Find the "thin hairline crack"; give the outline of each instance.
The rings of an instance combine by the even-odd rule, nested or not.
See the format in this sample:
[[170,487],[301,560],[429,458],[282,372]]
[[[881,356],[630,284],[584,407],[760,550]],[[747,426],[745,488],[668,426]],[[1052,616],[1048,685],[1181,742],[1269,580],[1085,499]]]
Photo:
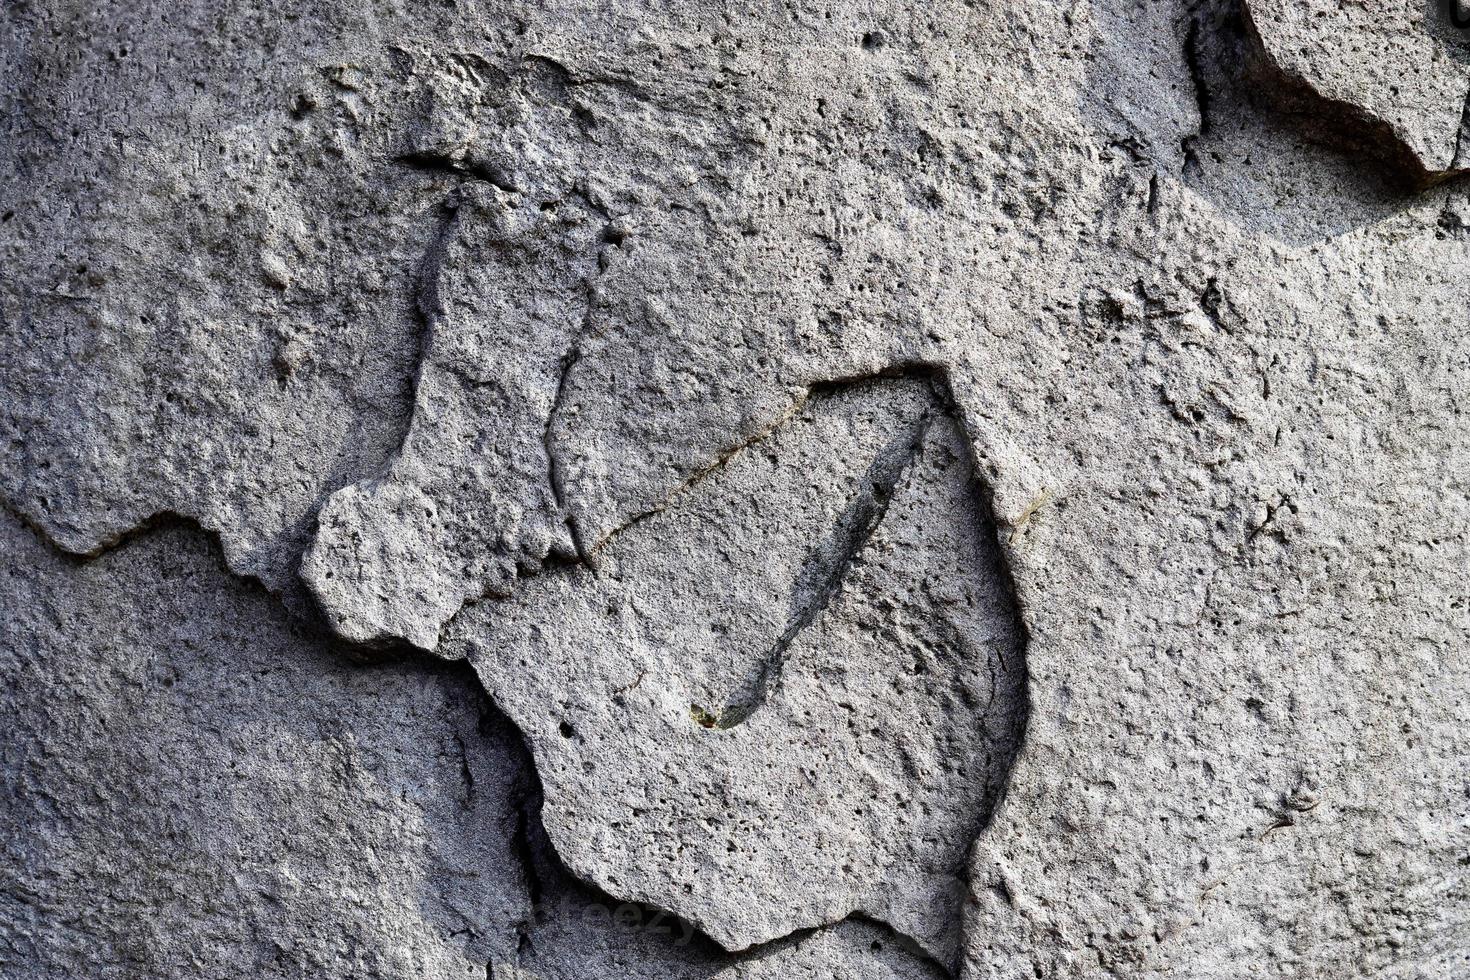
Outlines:
[[[726,450],[678,484],[655,505],[630,517],[607,532],[590,545],[578,542],[575,560],[546,560],[538,566],[518,568],[516,580],[533,578],[546,572],[580,566],[595,575],[597,571],[596,557],[617,539],[642,523],[661,514],[723,469],[745,451],[762,443],[807,408],[813,400],[853,388],[883,381],[908,380],[924,382],[935,402],[925,417],[939,410],[949,417],[965,436],[966,447],[971,445],[961,413],[955,411],[947,370],[941,365],[919,362],[900,364],[865,374],[813,381],[794,395],[789,405],[757,432]],[[439,627],[438,647],[465,611],[483,601],[505,598],[503,593],[487,590],[467,600]],[[581,358],[580,343],[585,333],[567,354],[568,358],[574,350],[577,356],[567,361],[561,382]],[[564,506],[570,528],[585,542],[572,508]],[[564,482],[556,490],[559,504],[563,499],[566,489]],[[549,432],[558,412],[554,409],[547,426]],[[558,460],[554,465],[560,475],[560,464]],[[557,459],[548,452],[548,460]]]

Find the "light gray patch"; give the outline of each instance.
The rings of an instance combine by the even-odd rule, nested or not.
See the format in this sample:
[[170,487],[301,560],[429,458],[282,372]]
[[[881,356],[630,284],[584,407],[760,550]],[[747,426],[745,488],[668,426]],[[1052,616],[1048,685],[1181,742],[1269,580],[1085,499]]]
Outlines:
[[926,379],[875,380],[819,389],[801,411],[682,491],[668,506],[616,535],[596,554],[593,567],[544,573],[508,599],[471,605],[449,629],[447,650],[468,655],[494,698],[526,733],[546,789],[547,831],[570,868],[612,894],[667,907],[735,950],[861,911],[892,924],[943,963],[954,960],[968,851],[1004,781],[1025,716],[1023,643],[1020,625],[962,435]]

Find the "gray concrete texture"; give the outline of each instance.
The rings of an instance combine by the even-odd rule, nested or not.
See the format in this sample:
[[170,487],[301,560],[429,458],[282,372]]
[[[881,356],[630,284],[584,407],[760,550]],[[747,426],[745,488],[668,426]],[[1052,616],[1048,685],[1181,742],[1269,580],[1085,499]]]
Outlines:
[[1465,423],[1470,347],[1469,27],[1453,0],[879,0],[339,1],[11,0],[0,11],[0,691],[0,977],[51,978],[1079,978],[1470,978],[1470,436]]

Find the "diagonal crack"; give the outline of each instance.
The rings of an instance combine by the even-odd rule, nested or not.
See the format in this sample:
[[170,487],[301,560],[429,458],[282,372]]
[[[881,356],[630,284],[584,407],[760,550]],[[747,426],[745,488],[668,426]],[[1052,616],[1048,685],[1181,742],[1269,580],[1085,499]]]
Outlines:
[[617,538],[634,527],[664,512],[676,501],[721,470],[742,452],[763,441],[802,411],[810,400],[812,391],[808,389],[793,399],[788,406],[760,430],[718,455],[716,459],[686,478],[670,491],[655,505],[630,517],[608,531],[591,546],[589,555],[595,555]]
[[758,667],[753,679],[729,704],[714,712],[694,704],[690,710],[700,726],[724,730],[738,726],[766,703],[773,691],[779,687],[791,646],[836,597],[849,570],[859,558],[885,516],[897,486],[917,461],[933,418],[932,409],[922,414],[904,440],[901,452],[880,452],[863,477],[864,491],[859,493],[838,521],[830,538],[809,556],[798,577],[786,625]]
[[[727,466],[743,452],[771,437],[778,429],[801,413],[815,397],[867,382],[908,378],[925,380],[946,413],[954,414],[944,370],[928,363],[910,363],[860,375],[812,382],[792,398],[791,402],[758,431],[722,452],[711,462],[701,467],[670,490],[657,504],[626,519],[588,545],[569,507],[567,522],[576,535],[578,555],[574,560],[547,560],[542,567],[518,569],[517,578],[527,578],[572,565],[580,565],[594,571],[594,559],[611,543],[639,525],[663,513],[677,502]],[[580,341],[588,335],[584,330],[566,356],[558,387],[557,403],[548,422],[548,459],[557,475],[552,487],[559,500],[565,493],[565,485],[554,437],[549,436],[551,421],[558,414],[568,376],[581,357]],[[465,610],[485,599],[495,598],[496,594],[487,592],[477,598],[468,600],[440,628],[441,641]]]
[[585,543],[579,522],[574,511],[568,506],[562,460],[558,449],[554,425],[564,405],[570,373],[581,359],[583,342],[589,331],[595,302],[595,285],[589,280],[587,284],[587,308],[571,345],[561,359],[557,383],[551,407],[547,414],[543,436],[544,449],[548,464],[548,481],[557,507],[564,515],[578,559],[584,564],[591,565],[590,553]]
[[[914,377],[927,379],[935,390],[936,401],[913,422],[909,432],[892,442],[893,451],[880,455],[863,478],[872,489],[853,502],[835,527],[830,540],[810,556],[798,580],[800,599],[793,602],[785,631],[773,646],[771,667],[760,672],[762,697],[778,685],[785,654],[798,635],[819,616],[840,591],[845,576],[884,519],[896,490],[913,466],[932,423],[952,412],[941,382],[930,370],[909,367],[811,385],[800,397],[798,407],[827,392],[879,378]],[[587,900],[608,907],[631,907],[579,880],[562,866],[542,828],[540,782],[527,752],[523,777],[517,781],[509,823],[512,849],[521,868],[533,914],[515,926],[518,949],[525,956],[555,957],[555,948],[537,949],[538,928],[553,914],[569,913]],[[808,935],[805,930],[737,954],[727,954],[692,926],[679,922],[700,949],[717,962],[735,963],[753,960]],[[218,543],[218,535],[186,517],[168,515],[125,536],[114,545],[119,546],[178,522]],[[930,955],[905,943],[905,948],[936,976],[944,976],[944,968]],[[369,652],[340,642],[324,631],[320,638],[348,656]],[[874,924],[904,943],[904,938],[885,923],[854,912],[848,919]],[[780,425],[779,419],[762,435],[747,441],[705,472],[712,471]],[[645,918],[655,913],[668,916],[652,906],[642,906]],[[432,303],[431,285],[425,285],[424,304]],[[32,527],[42,541],[54,547],[54,543]],[[417,658],[412,650],[395,651]],[[86,559],[70,556],[80,566]],[[434,248],[425,262],[432,265]],[[473,775],[469,774],[465,785],[472,785]],[[814,930],[830,928],[837,920]],[[796,412],[783,413],[783,421]]]

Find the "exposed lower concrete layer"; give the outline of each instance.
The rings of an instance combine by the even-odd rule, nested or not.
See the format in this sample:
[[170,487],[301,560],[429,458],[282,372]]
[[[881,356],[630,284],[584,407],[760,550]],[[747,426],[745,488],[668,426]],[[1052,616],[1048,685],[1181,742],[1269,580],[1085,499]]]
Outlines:
[[0,972],[9,977],[500,977],[579,978],[934,977],[936,968],[886,929],[854,921],[738,957],[725,954],[685,922],[583,887],[562,870],[540,834],[540,790],[519,737],[463,669],[430,664],[364,665],[292,622],[273,599],[227,574],[216,548],[195,530],[170,526],[86,565],[59,556],[8,517],[3,520],[4,732],[0,739],[6,805],[0,813],[4,889],[0,891]]
[[445,651],[467,654],[491,695],[526,734],[546,788],[549,835],[576,872],[600,887],[668,907],[735,950],[861,913],[887,922],[946,964],[957,959],[968,853],[1008,775],[1024,724],[1024,653],[1019,621],[962,437],[934,385],[921,377],[863,381],[817,392],[800,412],[607,544],[592,568],[540,575],[507,601],[477,604],[452,625]]

